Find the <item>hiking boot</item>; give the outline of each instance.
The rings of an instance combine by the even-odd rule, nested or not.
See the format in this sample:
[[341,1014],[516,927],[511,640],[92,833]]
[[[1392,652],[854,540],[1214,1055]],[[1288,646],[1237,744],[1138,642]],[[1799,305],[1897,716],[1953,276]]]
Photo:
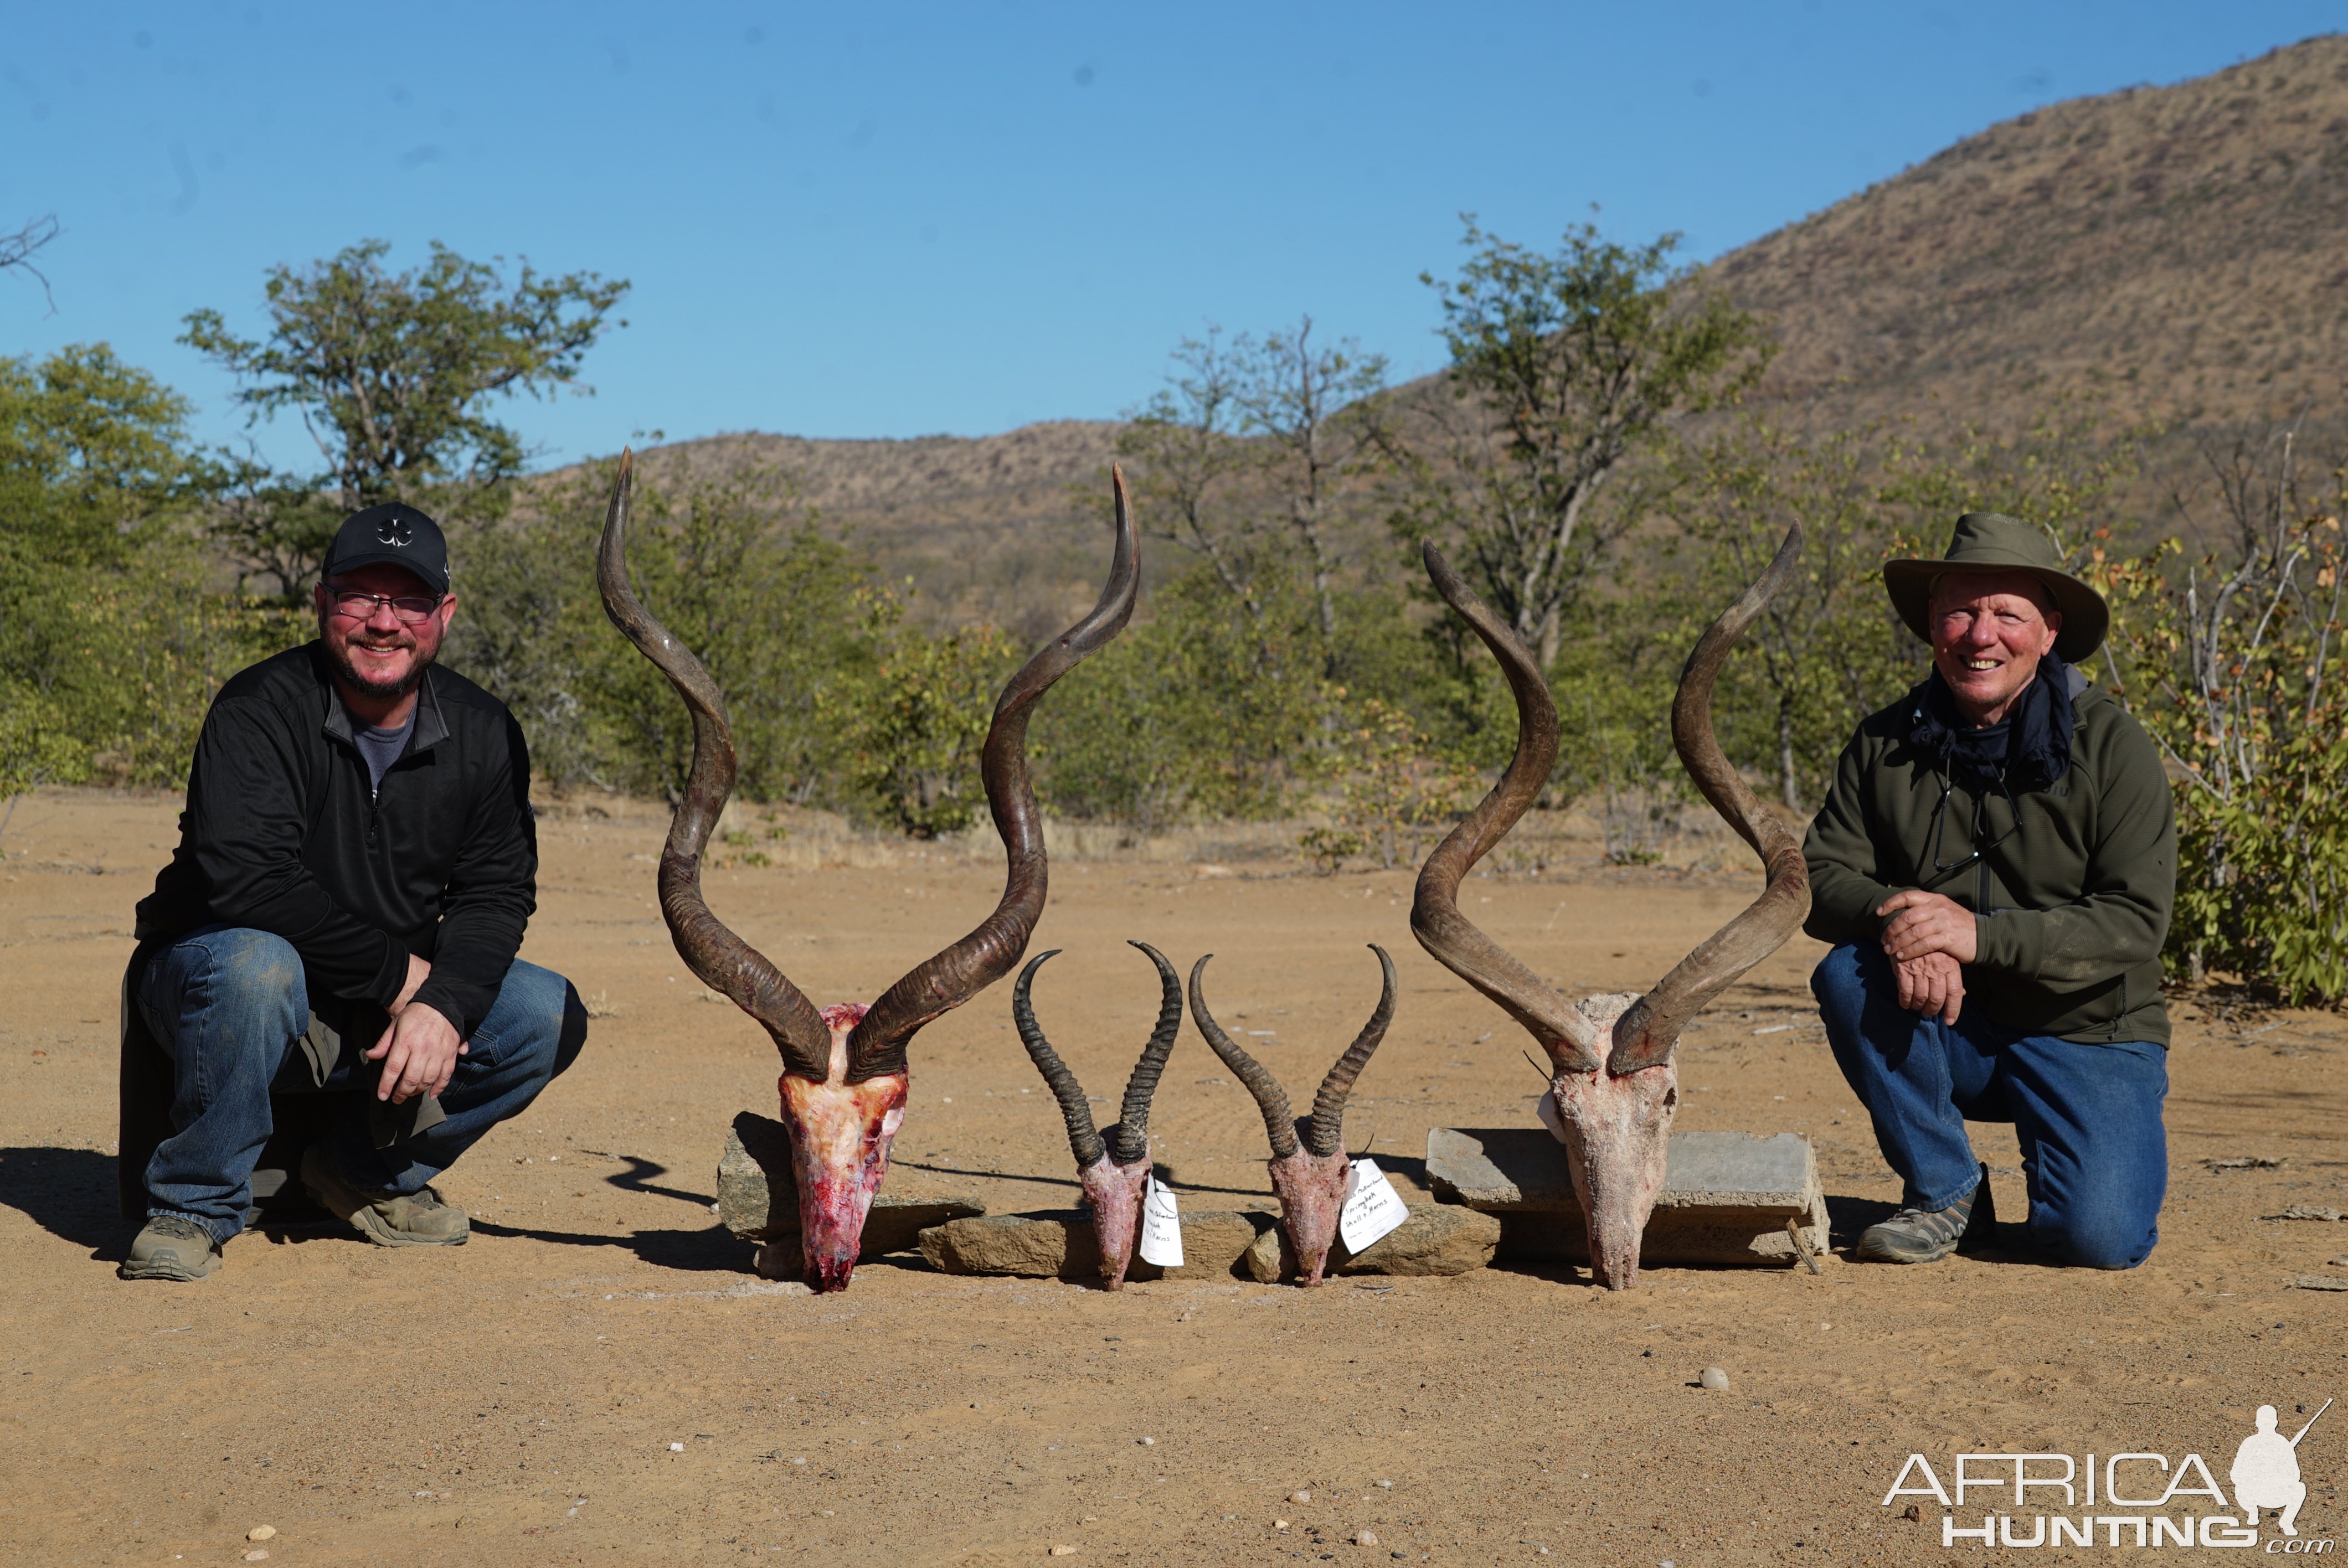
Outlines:
[[1987,1239],[1995,1223],[1993,1202],[1985,1164],[1982,1167],[1979,1183],[1971,1194],[1950,1207],[1934,1212],[1905,1207],[1890,1219],[1868,1227],[1859,1239],[1854,1255],[1861,1261],[1918,1265],[1941,1260],[1970,1238]]
[[463,1211],[443,1202],[431,1186],[413,1194],[383,1194],[364,1190],[344,1177],[320,1146],[313,1145],[303,1155],[301,1173],[303,1183],[327,1210],[347,1222],[375,1244],[386,1246],[463,1245],[469,1237],[469,1219]]
[[125,1280],[155,1279],[186,1282],[201,1278],[214,1271],[221,1263],[221,1248],[209,1232],[191,1219],[172,1213],[149,1216],[117,1272]]

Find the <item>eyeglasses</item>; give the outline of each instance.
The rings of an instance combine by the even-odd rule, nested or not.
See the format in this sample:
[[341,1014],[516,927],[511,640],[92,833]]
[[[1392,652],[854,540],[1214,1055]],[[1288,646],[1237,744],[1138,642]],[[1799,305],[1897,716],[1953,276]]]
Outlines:
[[417,624],[430,619],[444,596],[408,595],[386,596],[355,590],[331,590],[333,607],[335,613],[356,620],[371,620],[378,606],[388,605],[398,620],[407,624]]

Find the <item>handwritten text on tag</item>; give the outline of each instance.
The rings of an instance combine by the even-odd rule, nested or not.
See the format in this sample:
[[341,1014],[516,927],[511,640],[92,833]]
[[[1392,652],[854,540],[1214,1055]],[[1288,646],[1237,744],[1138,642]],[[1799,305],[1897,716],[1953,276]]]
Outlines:
[[1141,1240],[1138,1250],[1142,1262],[1168,1268],[1182,1266],[1184,1258],[1176,1196],[1172,1190],[1160,1185],[1153,1174],[1148,1180],[1145,1199]]
[[1346,1194],[1340,1215],[1340,1235],[1349,1251],[1358,1254],[1403,1224],[1408,1217],[1408,1210],[1382,1171],[1368,1158],[1352,1161]]

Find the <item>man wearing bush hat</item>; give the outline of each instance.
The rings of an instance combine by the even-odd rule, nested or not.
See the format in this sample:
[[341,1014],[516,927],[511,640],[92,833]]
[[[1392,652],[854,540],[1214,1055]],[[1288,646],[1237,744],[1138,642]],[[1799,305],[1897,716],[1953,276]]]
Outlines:
[[442,530],[420,509],[393,502],[358,511],[335,535],[313,596],[319,637],[244,670],[223,685],[207,714],[191,766],[180,845],[137,913],[138,947],[125,981],[120,1183],[126,1210],[144,1222],[119,1271],[125,1278],[189,1280],[209,1275],[250,1215],[258,1162],[291,1116],[317,1135],[280,1158],[324,1208],[378,1245],[451,1245],[468,1240],[469,1221],[428,1184],[492,1126],[520,1112],[575,1057],[585,1037],[585,1010],[566,979],[515,957],[534,903],[536,853],[527,748],[503,704],[435,661],[456,608]]
[[2007,516],[1975,511],[1961,517],[1942,559],[1890,560],[1882,573],[1894,610],[1933,651],[1929,678],[1859,726],[1804,845],[1815,891],[1807,933],[1834,945],[1811,981],[1838,1063],[1869,1112],[1883,1155],[1905,1184],[1900,1211],[1862,1234],[1857,1255],[1870,1261],[1925,1264],[1988,1236],[1994,1216],[1987,1170],[1967,1141],[1966,1120],[2013,1122],[2024,1158],[2032,1242],[2065,1263],[2107,1268],[2135,1267],[2153,1250],[2168,1170],[2162,1114],[2169,1026],[2158,988],[2178,864],[2172,799],[2153,741],[2081,668],[2104,640],[2109,611],[2097,591],[2064,570],[2043,530]]

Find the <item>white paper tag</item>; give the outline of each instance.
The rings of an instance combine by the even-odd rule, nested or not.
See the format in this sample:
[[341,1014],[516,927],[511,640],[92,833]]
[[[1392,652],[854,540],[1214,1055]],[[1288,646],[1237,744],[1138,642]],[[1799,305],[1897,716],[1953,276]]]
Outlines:
[[1357,1255],[1402,1225],[1408,1217],[1407,1207],[1392,1187],[1385,1174],[1368,1158],[1359,1158],[1351,1163],[1346,1194],[1340,1214],[1340,1235],[1349,1251]]
[[1146,1192],[1141,1236],[1138,1250],[1142,1262],[1169,1268],[1183,1266],[1184,1259],[1176,1194],[1158,1182],[1153,1173],[1148,1179]]
[[1537,1109],[1539,1117],[1542,1123],[1560,1143],[1567,1143],[1567,1136],[1565,1127],[1555,1101],[1553,1090],[1540,1097]]

